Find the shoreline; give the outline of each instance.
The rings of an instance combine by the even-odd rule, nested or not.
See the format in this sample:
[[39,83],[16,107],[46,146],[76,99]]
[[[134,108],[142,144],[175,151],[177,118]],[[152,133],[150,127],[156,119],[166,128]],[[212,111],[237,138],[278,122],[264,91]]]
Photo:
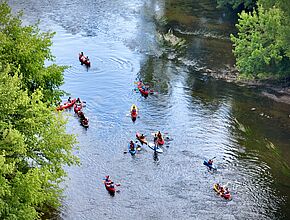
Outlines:
[[239,86],[248,86],[257,88],[261,89],[261,95],[280,103],[284,103],[285,104],[290,105],[290,81],[286,79],[284,83],[282,80],[248,80],[240,80],[238,79],[239,71],[233,67],[231,67],[227,66],[227,69],[218,72],[210,69],[205,69],[203,73],[202,74],[206,76],[209,76],[215,79],[221,80],[238,85]]

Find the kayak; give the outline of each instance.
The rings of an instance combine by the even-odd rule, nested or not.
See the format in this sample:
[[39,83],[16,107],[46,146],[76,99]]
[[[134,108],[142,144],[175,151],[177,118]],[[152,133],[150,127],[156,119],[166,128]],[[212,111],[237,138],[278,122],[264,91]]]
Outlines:
[[55,109],[58,111],[60,111],[71,107],[75,104],[76,100],[76,98],[75,98],[70,101],[72,102],[66,102]]
[[148,147],[158,153],[163,153],[163,151],[159,146],[154,144],[154,143],[149,142],[148,145]]
[[82,104],[74,104],[74,112],[77,113],[82,109]]
[[165,142],[163,138],[162,139],[158,139],[157,142],[158,145],[163,145]]
[[84,64],[88,67],[90,67],[90,61],[88,60],[87,59],[84,55],[79,54],[79,60],[81,63],[82,66]]
[[136,134],[136,138],[140,141],[141,144],[147,144],[146,138],[144,137],[145,138],[141,138],[141,134],[137,132]]
[[113,194],[115,193],[116,189],[115,190],[115,185],[111,183],[113,182],[110,180],[108,181],[104,181],[105,188],[108,189],[106,190]]
[[143,96],[148,96],[149,94],[149,90],[146,90],[142,88],[144,85],[142,82],[138,82],[137,86],[140,92]]
[[136,146],[134,143],[134,150],[131,150],[130,147],[130,142],[128,145],[128,151],[132,156],[136,154]]
[[[134,103],[131,107],[130,111],[131,113],[132,120],[136,120],[136,119],[138,115],[138,109],[136,105]],[[133,107],[135,107],[135,111],[133,111]]]
[[89,126],[89,122],[87,118],[86,118],[82,120],[81,121],[81,125],[86,128],[90,127]]
[[231,194],[230,193],[226,194],[221,193],[219,189],[218,190],[218,185],[216,184],[215,183],[213,187],[214,191],[215,191],[222,197],[228,200],[231,199]]
[[211,169],[216,170],[217,170],[217,167],[215,165],[211,164],[209,164],[207,160],[204,160],[203,164],[209,168],[211,171]]

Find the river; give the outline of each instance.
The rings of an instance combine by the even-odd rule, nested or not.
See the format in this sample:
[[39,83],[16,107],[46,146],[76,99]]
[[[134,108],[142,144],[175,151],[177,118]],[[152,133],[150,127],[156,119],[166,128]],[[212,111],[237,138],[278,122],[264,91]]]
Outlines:
[[[65,194],[59,214],[60,219],[201,219],[290,219],[290,145],[290,105],[278,103],[262,96],[259,89],[243,87],[212,79],[204,75],[206,68],[215,71],[225,71],[234,64],[229,35],[234,30],[234,19],[229,12],[217,9],[213,1],[182,0],[177,1],[163,0],[92,1],[68,0],[59,1],[17,0],[9,0],[14,11],[24,10],[24,23],[33,23],[40,19],[40,28],[45,31],[51,30],[56,32],[53,42],[52,52],[56,57],[56,64],[71,66],[65,73],[65,84],[61,87],[75,97],[79,97],[87,102],[84,111],[90,122],[90,127],[85,129],[79,125],[79,121],[72,111],[67,111],[68,122],[67,131],[77,135],[78,143],[75,152],[81,159],[81,167],[67,167],[68,177],[64,184]],[[172,59],[170,54],[161,57],[163,49],[158,43],[156,33],[158,26],[155,19],[166,17],[168,24],[176,35],[186,40],[186,51],[176,59]],[[134,138],[137,131],[145,134],[150,141],[154,138],[150,134],[159,130],[172,139],[163,148],[164,154],[154,155],[152,150],[145,148],[133,157],[125,153],[128,141]],[[146,99],[134,91],[137,76],[149,83],[156,93]],[[212,185],[217,182],[227,185],[231,191],[233,200],[227,201],[215,195]],[[112,197],[106,191],[102,181],[105,175],[110,175],[115,182],[120,183],[119,193]],[[78,54],[81,50],[89,56],[92,64],[88,70],[78,62]],[[208,172],[203,163],[203,159],[215,157],[214,161],[219,171],[215,173]],[[140,116],[134,124],[128,116],[130,107],[134,102],[140,110]]]

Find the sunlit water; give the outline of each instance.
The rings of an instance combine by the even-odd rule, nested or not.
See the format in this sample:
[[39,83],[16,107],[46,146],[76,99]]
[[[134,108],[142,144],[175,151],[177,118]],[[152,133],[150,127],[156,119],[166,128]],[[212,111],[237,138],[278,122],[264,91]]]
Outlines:
[[[10,4],[14,10],[24,9],[25,14],[24,19],[27,24],[41,18],[40,29],[56,31],[52,52],[56,57],[56,64],[72,66],[65,73],[65,83],[62,88],[70,93],[72,97],[79,97],[87,102],[84,111],[90,122],[90,126],[87,130],[81,127],[77,118],[72,111],[67,111],[68,121],[68,132],[78,135],[79,149],[75,152],[81,158],[81,166],[66,168],[69,177],[65,183],[66,188],[60,218],[66,219],[227,219],[289,219],[289,163],[285,160],[290,158],[289,143],[289,106],[275,103],[260,96],[258,92],[251,89],[243,88],[210,79],[201,74],[204,69],[220,70],[234,64],[228,34],[235,29],[227,15],[217,10],[211,1],[179,1],[175,3],[168,1],[73,1],[10,1]],[[167,15],[176,33],[187,39],[187,54],[177,62],[159,58],[160,49],[156,41],[156,28],[153,16]],[[156,156],[151,149],[145,147],[133,157],[125,153],[129,140],[134,139],[136,131],[146,134],[149,140],[153,140],[151,133],[158,131],[164,132],[172,139],[163,146],[164,153]],[[157,93],[146,99],[134,91],[136,77],[140,77],[149,83]],[[231,190],[233,199],[228,202],[214,194],[212,187],[215,182],[226,184]],[[119,192],[112,198],[105,189],[102,180],[105,175],[110,175],[115,182],[120,183]],[[203,163],[203,159],[215,157],[215,162],[218,167],[218,173],[209,173]],[[79,64],[78,57],[80,50],[89,56],[92,64],[90,70]],[[140,116],[134,124],[128,116],[130,107],[134,102],[140,110]]]

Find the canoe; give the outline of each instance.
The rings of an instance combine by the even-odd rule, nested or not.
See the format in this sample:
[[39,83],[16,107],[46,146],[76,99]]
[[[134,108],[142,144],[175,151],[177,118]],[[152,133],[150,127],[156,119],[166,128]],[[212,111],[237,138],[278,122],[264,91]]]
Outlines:
[[82,104],[74,104],[74,112],[77,113],[82,109]]
[[213,188],[215,192],[216,192],[222,197],[228,200],[232,199],[231,198],[231,194],[230,193],[226,194],[222,194],[218,188],[218,185],[216,184],[214,184]]
[[158,153],[163,153],[163,151],[159,146],[154,144],[154,143],[149,142],[148,145],[149,148]]
[[130,147],[130,142],[128,145],[128,151],[132,156],[136,154],[136,146],[134,143],[134,150],[131,150]]
[[90,61],[87,60],[86,56],[79,54],[79,60],[81,63],[82,66],[84,64],[88,67],[90,67]]
[[116,189],[115,190],[115,185],[110,183],[112,183],[112,181],[110,180],[108,181],[104,181],[105,189],[106,187],[107,191],[109,191],[111,193],[115,193]]
[[75,104],[76,100],[76,98],[75,98],[70,101],[72,102],[66,102],[55,109],[58,111],[60,111],[71,107]]
[[86,118],[82,120],[81,121],[81,125],[86,128],[90,127],[89,126],[89,122],[87,118]]
[[143,96],[148,96],[149,94],[149,90],[144,90],[142,87],[144,84],[140,82],[138,82],[137,86],[140,92]]
[[157,142],[158,145],[163,145],[165,142],[163,138],[162,139],[158,139]]
[[[135,121],[138,115],[138,109],[136,105],[134,104],[132,105],[130,110],[132,119],[135,119]],[[133,107],[135,107],[136,111],[133,111]]]
[[141,134],[137,132],[136,134],[136,138],[140,141],[141,144],[147,144],[147,141],[145,137],[144,138],[140,138]]
[[217,167],[216,166],[212,164],[213,165],[209,164],[208,165],[208,160],[204,160],[203,164],[209,168],[210,170],[212,170],[210,169],[217,170]]

